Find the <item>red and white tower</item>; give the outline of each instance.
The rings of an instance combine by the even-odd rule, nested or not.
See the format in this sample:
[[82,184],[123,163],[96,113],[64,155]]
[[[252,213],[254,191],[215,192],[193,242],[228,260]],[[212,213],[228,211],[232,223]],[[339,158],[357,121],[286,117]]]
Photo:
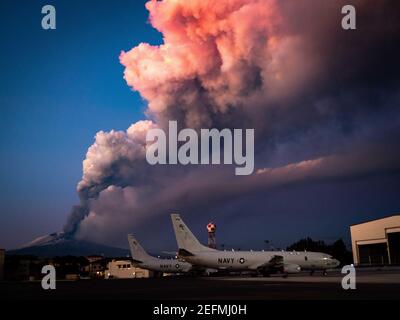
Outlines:
[[212,248],[216,249],[216,235],[215,237],[216,229],[216,225],[212,222],[211,222],[207,224],[208,238],[208,245],[211,249]]

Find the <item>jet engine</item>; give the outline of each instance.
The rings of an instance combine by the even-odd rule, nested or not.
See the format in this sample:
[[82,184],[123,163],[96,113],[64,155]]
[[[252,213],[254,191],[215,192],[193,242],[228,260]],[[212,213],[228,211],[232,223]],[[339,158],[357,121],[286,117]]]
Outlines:
[[301,267],[299,265],[295,264],[285,264],[283,268],[285,273],[299,273],[301,271]]

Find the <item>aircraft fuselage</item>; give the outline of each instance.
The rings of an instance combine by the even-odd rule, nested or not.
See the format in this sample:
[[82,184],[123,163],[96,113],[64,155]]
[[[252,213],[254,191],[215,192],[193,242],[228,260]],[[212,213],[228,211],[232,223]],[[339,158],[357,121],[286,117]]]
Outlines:
[[216,251],[198,252],[193,252],[193,256],[188,256],[182,257],[188,262],[195,265],[201,265],[209,268],[237,270],[256,270],[261,265],[271,260],[275,256],[282,256],[284,264],[289,265],[298,265],[303,270],[324,270],[338,266],[338,261],[326,254],[315,252],[297,252],[275,251]]

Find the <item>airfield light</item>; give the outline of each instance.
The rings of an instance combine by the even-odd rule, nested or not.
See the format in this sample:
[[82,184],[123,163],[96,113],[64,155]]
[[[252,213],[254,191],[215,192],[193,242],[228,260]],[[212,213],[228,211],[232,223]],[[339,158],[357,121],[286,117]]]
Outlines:
[[207,224],[208,240],[208,246],[211,248],[216,248],[216,227],[215,223],[211,222]]

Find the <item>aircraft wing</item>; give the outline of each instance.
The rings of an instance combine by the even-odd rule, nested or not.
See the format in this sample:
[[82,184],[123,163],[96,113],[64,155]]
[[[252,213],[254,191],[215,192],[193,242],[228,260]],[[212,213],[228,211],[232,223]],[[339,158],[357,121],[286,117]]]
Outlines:
[[196,275],[208,275],[212,273],[218,272],[218,269],[206,268],[204,266],[198,265],[192,265],[192,267],[191,271]]
[[270,260],[256,267],[257,270],[270,270],[268,271],[281,269],[284,267],[284,263],[283,256],[278,255],[274,255]]

